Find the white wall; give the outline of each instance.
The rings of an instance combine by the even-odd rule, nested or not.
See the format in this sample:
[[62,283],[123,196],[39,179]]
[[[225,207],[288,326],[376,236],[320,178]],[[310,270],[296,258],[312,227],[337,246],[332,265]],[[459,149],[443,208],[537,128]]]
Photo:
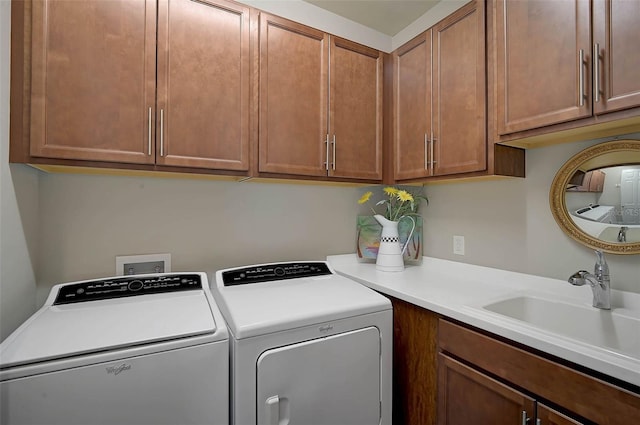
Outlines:
[[0,1],[0,313],[0,339],[1,341],[35,310],[35,294],[36,282],[34,267],[36,253],[38,196],[38,180],[36,171],[26,166],[8,164],[9,138],[9,84],[10,66],[9,62],[10,50],[10,1]]
[[116,255],[156,253],[172,253],[172,271],[204,271],[211,273],[221,268],[254,263],[325,258],[327,254],[354,252],[357,191],[353,187],[324,186],[301,184],[277,184],[181,179],[43,174],[40,181],[40,249],[38,303],[42,303],[51,285],[55,283],[114,275]]
[[[178,179],[84,175],[41,174],[39,192],[40,214],[39,223],[38,304],[42,304],[51,284],[114,274],[115,255],[170,252],[174,270],[201,270],[211,273],[220,268],[252,263],[301,259],[322,259],[328,254],[354,252],[355,218],[359,210],[356,201],[363,189],[344,187]],[[425,220],[425,255],[564,279],[578,269],[590,269],[594,263],[593,252],[562,234],[552,216],[548,205],[549,187],[556,172],[574,153],[597,142],[589,141],[527,151],[527,178],[482,182],[429,185],[425,188],[431,204],[422,210]],[[637,256],[609,256],[614,288],[640,292],[640,262]],[[466,256],[452,255],[452,235],[463,235],[466,239]]]
[[[602,140],[566,144],[527,151],[526,178],[500,181],[427,185],[425,191],[431,201],[425,211],[425,255],[562,279],[580,269],[592,270],[595,258],[592,250],[577,243],[560,231],[549,208],[549,190],[556,172],[568,159],[581,150]],[[640,293],[640,255],[610,255],[606,256],[611,269],[612,287]],[[466,256],[452,254],[452,235],[464,235],[466,244]]]

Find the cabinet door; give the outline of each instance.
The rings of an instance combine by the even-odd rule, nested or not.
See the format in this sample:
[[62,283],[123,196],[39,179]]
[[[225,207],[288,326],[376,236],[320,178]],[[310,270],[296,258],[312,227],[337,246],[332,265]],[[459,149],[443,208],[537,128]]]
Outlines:
[[331,139],[331,163],[329,169],[329,176],[378,180],[382,179],[382,86],[383,58],[379,51],[336,37],[331,37],[330,54],[329,135]]
[[443,175],[486,170],[487,159],[486,116],[486,101],[484,0],[477,0],[462,9],[436,25],[433,30],[433,70],[433,102],[434,130],[432,144],[433,175]]
[[431,101],[432,81],[432,54],[431,47],[432,31],[429,30],[401,47],[393,53],[394,67],[394,173],[397,180],[425,177],[429,175],[427,154],[428,154],[427,140],[432,130],[432,105]]
[[605,179],[605,173],[600,170],[594,170],[590,172],[593,174],[589,183],[589,192],[603,192],[604,185]]
[[157,131],[157,142],[156,155],[158,164],[219,169],[248,170],[249,138],[249,83],[250,79],[249,40],[249,8],[223,0],[160,0],[158,14],[158,100],[156,113]]
[[497,119],[498,133],[502,135],[580,118],[591,116],[591,100],[584,95],[590,91],[590,4],[589,0],[539,1],[520,1],[496,0],[496,25]]
[[533,399],[443,354],[439,354],[438,360],[439,374],[438,407],[438,425],[478,424],[509,425],[524,423],[523,414],[528,418],[534,418],[535,404]]
[[33,156],[56,158],[137,163],[153,163],[153,120],[152,113],[155,103],[155,76],[156,2],[135,0],[111,1],[53,1],[35,0],[32,11],[32,65],[30,149]]
[[538,402],[537,405],[537,416],[536,425],[583,425],[583,423],[573,419],[565,415]]
[[261,13],[260,20],[260,79],[259,172],[266,172],[318,176],[327,176],[326,160],[327,146],[327,133],[328,35],[322,32],[284,19]]
[[594,73],[594,90],[598,89],[598,98],[594,100],[596,114],[613,111],[640,105],[640,79],[638,75],[640,64],[640,27],[638,23],[640,19],[640,1],[630,1],[594,0],[593,6],[594,14],[594,58],[597,51],[598,59],[595,65],[597,69]]

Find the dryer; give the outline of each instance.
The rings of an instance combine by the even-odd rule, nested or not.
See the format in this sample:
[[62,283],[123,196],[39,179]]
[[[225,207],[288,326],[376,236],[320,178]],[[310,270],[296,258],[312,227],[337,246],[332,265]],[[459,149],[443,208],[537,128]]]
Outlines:
[[230,330],[231,366],[231,423],[238,425],[255,424],[356,425],[391,424],[392,358],[392,306],[388,299],[363,285],[335,273],[325,261],[264,264],[221,270],[216,273],[216,285],[212,291]]
[[228,390],[229,356],[228,331],[211,295],[205,273],[169,273],[109,278],[60,284],[53,287],[45,304],[0,345],[0,423],[8,425],[21,424],[83,424],[128,424],[204,424],[228,425]]

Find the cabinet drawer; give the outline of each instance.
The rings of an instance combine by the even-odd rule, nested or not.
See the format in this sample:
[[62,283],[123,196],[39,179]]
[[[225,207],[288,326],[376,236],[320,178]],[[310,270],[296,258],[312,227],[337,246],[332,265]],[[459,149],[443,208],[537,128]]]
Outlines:
[[637,422],[640,415],[640,396],[629,391],[583,373],[490,337],[441,319],[439,325],[439,349],[460,359],[471,363],[497,377],[505,380],[514,385],[563,407],[585,418],[600,424],[617,425],[626,425]]

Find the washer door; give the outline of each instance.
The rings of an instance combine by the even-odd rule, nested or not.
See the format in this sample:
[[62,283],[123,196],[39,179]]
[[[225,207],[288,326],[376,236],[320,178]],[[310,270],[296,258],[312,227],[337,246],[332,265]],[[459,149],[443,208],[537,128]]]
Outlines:
[[273,349],[264,352],[257,360],[257,425],[282,425],[293,424],[316,425],[367,425],[378,424],[380,420],[380,332],[375,326]]

